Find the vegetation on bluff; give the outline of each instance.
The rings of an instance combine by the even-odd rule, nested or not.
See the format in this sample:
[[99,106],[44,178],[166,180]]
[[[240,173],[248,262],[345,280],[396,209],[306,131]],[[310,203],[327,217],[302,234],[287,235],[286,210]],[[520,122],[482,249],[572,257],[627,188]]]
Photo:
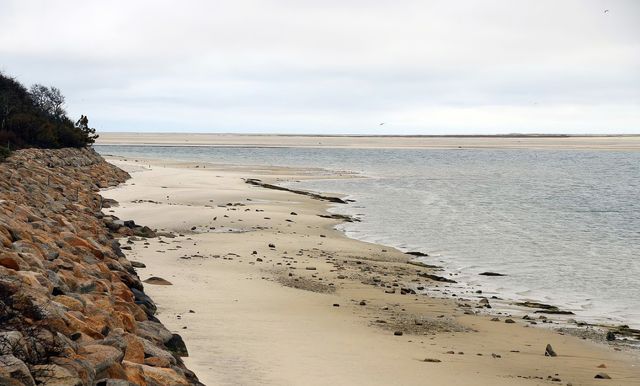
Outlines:
[[95,130],[89,127],[88,118],[84,115],[76,122],[69,118],[64,108],[65,99],[59,89],[37,84],[28,89],[16,80],[0,73],[0,160],[7,157],[10,150],[33,147],[42,148],[85,147],[91,145],[97,137]]

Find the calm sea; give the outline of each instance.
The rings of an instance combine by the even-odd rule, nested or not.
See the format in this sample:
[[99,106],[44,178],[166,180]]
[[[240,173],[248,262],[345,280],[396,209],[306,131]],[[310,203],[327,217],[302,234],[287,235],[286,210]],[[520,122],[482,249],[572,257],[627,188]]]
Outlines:
[[[313,167],[356,172],[369,178],[308,181],[297,184],[300,188],[344,194],[357,201],[353,204],[335,206],[334,211],[358,216],[363,221],[339,226],[349,237],[376,242],[406,250],[419,250],[432,255],[424,261],[442,265],[468,285],[512,299],[526,299],[555,304],[575,312],[578,319],[623,323],[640,328],[640,152],[561,150],[418,150],[177,147],[133,146],[96,146],[96,150],[104,154],[203,161],[216,163]],[[487,279],[477,274],[484,271],[500,272],[508,276]]]

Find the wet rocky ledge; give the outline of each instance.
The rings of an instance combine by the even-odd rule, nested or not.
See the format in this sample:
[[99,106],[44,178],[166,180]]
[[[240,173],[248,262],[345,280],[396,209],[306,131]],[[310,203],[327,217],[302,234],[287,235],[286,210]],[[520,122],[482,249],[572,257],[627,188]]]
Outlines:
[[148,296],[132,264],[121,251],[118,238],[122,236],[155,237],[155,232],[149,228],[102,214],[102,208],[117,204],[102,199],[98,189],[119,185],[130,177],[127,173],[106,162],[93,149],[67,149],[51,150],[29,149],[14,152],[0,167],[0,385],[201,385],[196,376],[185,367],[181,358],[189,354],[180,336],[167,330],[155,316],[156,306]]

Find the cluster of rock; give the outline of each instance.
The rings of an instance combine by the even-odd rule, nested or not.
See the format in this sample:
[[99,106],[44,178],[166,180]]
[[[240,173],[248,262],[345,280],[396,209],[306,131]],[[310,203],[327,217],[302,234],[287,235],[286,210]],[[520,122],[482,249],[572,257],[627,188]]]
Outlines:
[[195,375],[185,367],[180,357],[188,354],[179,335],[170,333],[154,316],[156,305],[144,293],[142,284],[130,262],[125,258],[114,235],[131,235],[152,236],[153,231],[104,215],[101,211],[104,203],[97,190],[116,185],[130,177],[127,173],[107,163],[91,149],[71,149],[49,150],[30,149],[18,151],[0,165],[0,385],[200,385]]

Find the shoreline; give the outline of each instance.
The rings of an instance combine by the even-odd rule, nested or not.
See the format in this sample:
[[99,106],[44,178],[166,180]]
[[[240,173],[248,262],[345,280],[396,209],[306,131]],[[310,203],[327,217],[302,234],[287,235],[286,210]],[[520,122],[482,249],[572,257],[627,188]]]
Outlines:
[[[423,264],[431,265],[435,264],[444,273],[456,279],[460,286],[446,293],[424,292],[427,296],[435,296],[450,299],[454,296],[477,296],[474,292],[481,289],[483,293],[498,297],[495,306],[486,314],[496,316],[503,312],[513,312],[520,317],[526,315],[532,308],[520,305],[526,303],[539,304],[555,310],[558,314],[552,314],[557,321],[564,324],[569,332],[592,339],[599,340],[595,334],[581,334],[583,327],[594,327],[602,330],[604,336],[607,330],[615,330],[622,326],[630,326],[632,330],[640,329],[639,322],[633,323],[629,320],[607,321],[605,314],[596,314],[588,316],[572,313],[579,311],[574,307],[564,304],[562,300],[554,299],[552,294],[543,293],[526,296],[517,293],[521,291],[531,292],[531,288],[521,288],[517,290],[506,292],[490,276],[504,276],[497,267],[487,267],[477,272],[475,278],[469,271],[461,275],[455,263],[440,260],[434,263],[432,260],[440,255],[428,255],[414,256],[413,261]],[[383,247],[395,249],[409,255],[413,250],[404,248],[392,243],[387,243],[372,234],[355,233],[349,230],[349,220],[336,224],[335,229],[341,232],[345,237],[359,241],[379,245]],[[360,220],[356,216],[348,214],[341,205],[332,205],[327,208],[328,213],[335,216]],[[312,194],[325,195],[337,195],[348,202],[358,202],[358,196],[332,192],[309,190]],[[640,332],[624,336],[630,340],[624,343],[635,349],[640,350]],[[285,184],[285,188],[299,188],[300,183],[305,181],[293,181]],[[352,178],[377,178],[358,172],[353,172]],[[480,272],[498,273],[498,275],[481,275]],[[332,171],[324,169],[328,174]]]
[[[353,259],[354,256],[342,256],[335,248],[321,247],[318,252],[310,253],[314,248],[299,252],[295,256],[301,253],[315,265],[320,265],[323,256],[327,261],[324,264],[330,264],[325,267],[316,266],[307,271],[305,266],[289,272],[295,272],[294,277],[299,281],[289,279],[291,276],[287,276],[288,270],[282,272],[283,263],[289,259],[279,261],[267,245],[253,246],[262,261],[251,261],[252,256],[250,251],[247,251],[248,256],[243,253],[225,256],[221,255],[217,259],[192,257],[188,259],[180,259],[180,256],[175,256],[164,263],[170,264],[173,269],[185,269],[189,275],[197,274],[181,265],[190,264],[197,258],[202,267],[214,263],[217,269],[222,264],[225,268],[235,274],[239,270],[241,274],[251,276],[252,285],[260,288],[260,292],[264,292],[263,284],[270,284],[267,293],[275,292],[283,296],[290,296],[292,301],[299,302],[301,297],[305,299],[311,294],[337,298],[339,303],[342,306],[334,309],[341,309],[345,307],[345,302],[352,303],[346,305],[353,312],[356,324],[362,324],[363,313],[370,319],[365,325],[358,325],[357,332],[353,331],[357,336],[364,335],[363,341],[383,344],[384,347],[398,351],[394,351],[398,355],[402,356],[414,352],[415,355],[415,347],[398,349],[398,340],[403,338],[394,337],[390,334],[396,331],[390,331],[396,328],[406,331],[406,335],[403,335],[412,339],[416,333],[426,333],[430,335],[438,330],[441,332],[432,337],[433,339],[444,340],[451,344],[453,342],[458,345],[462,335],[469,334],[464,332],[453,333],[453,336],[449,337],[449,333],[442,332],[442,330],[454,331],[459,328],[462,331],[469,329],[478,330],[476,326],[479,323],[484,326],[480,335],[484,335],[484,329],[487,328],[490,336],[494,338],[503,334],[514,326],[491,322],[490,318],[484,316],[465,315],[466,311],[473,311],[480,305],[470,305],[470,307],[461,307],[452,299],[436,299],[424,296],[414,295],[407,291],[405,295],[401,295],[395,289],[403,288],[405,282],[410,282],[411,280],[424,280],[424,278],[407,271],[409,264],[405,264],[409,260],[406,254],[399,251],[392,251],[391,249],[375,244],[361,242],[349,238],[341,232],[331,228],[340,222],[335,219],[322,219],[318,217],[318,213],[325,213],[328,206],[326,203],[312,202],[313,200],[307,197],[292,198],[290,192],[268,192],[252,189],[241,181],[239,173],[246,178],[255,178],[257,174],[265,173],[263,170],[258,173],[251,169],[238,172],[242,167],[236,167],[236,170],[223,172],[206,164],[206,168],[197,169],[193,167],[196,163],[192,163],[190,169],[189,164],[182,163],[183,169],[163,168],[152,165],[151,170],[146,172],[158,174],[154,181],[146,181],[145,184],[154,184],[162,177],[161,169],[169,170],[173,175],[177,186],[155,187],[151,189],[151,186],[145,188],[144,193],[138,192],[125,192],[128,189],[140,189],[140,188],[129,187],[117,188],[115,191],[107,191],[103,193],[108,196],[115,195],[123,207],[115,211],[122,218],[129,216],[138,222],[155,227],[157,225],[168,226],[172,223],[166,219],[158,222],[157,209],[149,206],[156,206],[160,204],[133,203],[134,200],[145,199],[145,197],[133,198],[142,194],[146,196],[164,195],[165,192],[173,200],[174,194],[187,195],[177,201],[186,200],[185,202],[179,203],[178,202],[166,206],[165,211],[179,210],[181,217],[187,219],[186,224],[198,222],[202,215],[188,206],[200,206],[203,209],[215,211],[222,208],[215,205],[222,205],[219,201],[209,204],[195,202],[202,199],[203,192],[193,187],[178,187],[183,184],[190,185],[194,183],[193,174],[200,176],[199,181],[208,173],[222,174],[221,178],[233,186],[232,193],[226,190],[231,189],[228,186],[222,194],[230,202],[237,201],[239,197],[253,195],[252,201],[257,198],[269,203],[268,213],[275,211],[280,216],[286,217],[286,208],[302,206],[315,212],[319,212],[312,216],[303,214],[303,210],[297,210],[295,221],[301,218],[296,216],[305,216],[306,226],[310,228],[319,227],[325,232],[324,237],[314,231],[306,235],[306,238],[315,238],[319,244],[339,244],[343,248],[357,254],[371,254],[370,249],[380,250],[374,254],[375,258]],[[222,240],[226,249],[239,248],[240,244],[254,237],[280,237],[278,232],[284,232],[289,227],[296,224],[283,222],[275,233],[270,233],[268,230],[252,229],[251,230],[237,229],[227,234],[218,231],[200,233],[200,229],[197,226],[195,232],[189,233],[191,226],[181,230],[185,236],[183,240],[181,237],[166,239],[169,244],[175,244],[174,251],[164,250],[157,253],[164,257],[167,253],[179,254],[187,248],[187,239],[197,240],[196,243],[211,243],[215,239],[216,241]],[[504,384],[512,384],[517,379],[530,381],[536,377],[525,361],[521,361],[524,358],[510,358],[509,362],[514,361],[515,364],[510,364],[507,368],[500,366],[500,371],[498,369],[491,367],[491,370],[486,375],[487,377],[483,381],[485,384],[501,384],[497,379],[503,380],[508,378],[495,378],[501,370],[501,376],[508,376],[504,373],[510,373],[509,380],[511,381]],[[160,319],[164,320],[168,314],[175,314],[176,320],[167,320],[167,325],[171,328],[179,327],[181,321],[188,317],[193,318],[194,315],[185,314],[185,313],[177,314],[175,307],[166,306],[162,302],[176,297],[176,294],[171,293],[173,287],[159,288],[159,286],[150,286],[149,290],[154,298],[158,298],[160,312]],[[525,329],[526,335],[534,335],[545,340],[553,340],[561,337],[563,340],[567,340],[569,345],[578,344],[585,344],[576,338],[570,338],[544,329]],[[611,348],[596,343],[588,343],[587,348],[581,347],[579,352],[586,350],[596,358],[606,357],[610,354],[614,356],[623,355],[615,352]],[[479,365],[475,361],[462,361],[459,365],[463,370],[457,369],[456,371],[461,371],[471,377],[471,375],[478,371],[479,367],[485,370],[486,364]],[[589,380],[588,374],[598,369],[594,368],[591,370],[582,365],[576,367],[576,372],[572,371],[568,378],[574,377],[588,384]],[[450,362],[442,350],[429,350],[428,344],[418,344],[425,355],[430,354],[437,357],[444,362]],[[261,177],[265,180],[278,178],[293,178],[285,173],[291,173],[291,170],[285,170],[283,167],[271,171],[271,173]],[[186,361],[190,368],[192,368],[204,383],[207,383],[207,376],[200,376],[202,371],[209,372],[213,371],[214,374],[210,376],[215,377],[215,369],[204,369],[196,364]],[[375,323],[377,319],[374,319],[377,313],[391,313],[393,317],[387,316],[387,329],[372,326],[380,323]],[[322,301],[322,304],[329,308],[323,309],[319,312],[316,310],[312,314],[323,318],[332,317],[331,301]],[[135,257],[141,256],[152,261],[149,251],[144,251],[144,248],[134,241],[132,247]],[[418,376],[421,372],[424,377],[424,371],[434,371],[430,364],[420,363],[416,368],[413,368],[417,364],[411,363],[410,367]],[[133,178],[132,182],[137,186],[142,182],[136,177],[144,175],[145,172],[140,170],[140,166],[129,160],[128,167],[137,167],[138,171],[131,173]],[[509,354],[512,350],[506,350],[504,346],[502,348],[502,355],[500,353],[485,353],[482,356],[478,355],[473,359],[491,357],[491,354],[501,355],[501,357],[516,356],[515,353]],[[467,348],[466,351],[479,350],[479,346],[485,347],[487,343],[481,339],[477,339],[479,342],[464,342],[475,347],[473,349]],[[379,284],[382,281],[388,281],[383,276],[392,274],[393,271],[397,277],[395,282],[391,281],[384,287]],[[191,326],[181,326],[189,328],[185,330],[185,340],[191,352],[191,346],[193,339],[188,335],[192,328]],[[446,385],[452,380],[449,378],[452,375],[450,370],[438,374]],[[536,356],[543,353],[544,348],[516,350],[524,353],[525,350],[531,351],[527,354]],[[352,275],[337,275],[346,277],[344,279],[336,279],[335,272],[352,272],[357,279],[353,281],[350,280]],[[167,272],[168,275],[171,270],[167,271],[167,267],[153,266],[141,258],[155,272]],[[260,217],[255,216],[243,219],[247,222],[253,221],[253,224],[265,223]],[[336,380],[339,383],[350,376],[358,376],[360,381],[365,374],[342,374],[342,377]],[[618,359],[622,361],[620,363],[633,363],[632,357],[638,355],[630,352],[624,354],[625,357],[627,354],[629,357],[627,359]],[[637,370],[629,366],[628,371],[632,371],[626,375],[632,376],[631,380],[638,379]],[[224,212],[230,216],[240,214],[231,210],[235,208],[225,206]],[[268,262],[271,262],[269,269],[259,269],[257,274],[253,269]],[[427,323],[418,324],[414,319],[418,315],[426,317]],[[281,347],[277,352],[284,357],[288,355],[286,353],[291,347]],[[437,323],[442,319],[437,316],[445,315],[445,319],[452,324],[445,324],[446,327]],[[396,310],[397,306],[392,306],[400,299],[405,311]],[[438,315],[430,315],[428,311],[430,308],[438,308]],[[459,299],[459,302],[475,303],[478,299]],[[367,305],[359,307],[360,301],[356,299],[366,297],[362,295],[366,294],[367,299],[362,301]],[[254,361],[260,365],[259,367],[267,367],[263,361],[254,358]],[[324,350],[336,355],[335,347],[332,346]],[[289,374],[290,377],[286,380],[297,379],[301,374]],[[192,176],[182,182],[180,177],[183,173]],[[344,262],[336,266],[337,256],[340,255],[340,259],[345,258]],[[245,202],[235,210],[245,206],[259,205]],[[522,330],[524,326],[521,326],[523,323],[520,321],[513,324]],[[369,358],[380,366],[380,358]],[[244,348],[247,351],[242,353],[250,357],[252,350]],[[212,190],[215,186],[206,186],[211,195],[215,190]],[[296,233],[304,231],[308,233],[307,228],[303,229],[298,227]],[[292,241],[283,236],[283,242],[290,244]],[[326,358],[322,359],[333,366],[337,365]],[[408,384],[418,380],[416,378],[407,379]],[[203,251],[195,251],[194,255],[203,255]],[[302,288],[293,290],[295,293],[289,293],[291,287]],[[216,383],[224,383],[219,377],[215,379]],[[372,304],[379,303],[380,307],[371,308]],[[288,289],[286,295],[280,294],[283,289]],[[259,294],[251,296],[257,296],[260,301],[265,301]],[[307,242],[302,240],[298,241],[301,245],[306,245]],[[564,352],[566,342],[560,344]],[[394,288],[394,294],[385,292]],[[200,339],[212,339],[206,336],[200,336]],[[577,357],[572,358],[579,363],[584,359],[576,359]],[[279,282],[285,285],[278,284],[274,289],[272,285]],[[359,352],[359,355],[366,355],[365,351]],[[376,276],[383,279],[375,282]],[[220,305],[226,305],[223,300],[220,300]],[[274,318],[280,318],[279,314],[273,315]],[[262,326],[254,326],[256,329],[263,328]],[[330,280],[332,285],[324,284]],[[181,292],[180,297],[188,294]],[[309,370],[307,363],[306,366],[300,366]],[[287,220],[294,221],[293,216]],[[141,274],[146,274],[147,270],[142,271]],[[459,374],[457,379],[465,376]],[[529,378],[518,378],[518,376],[524,376]],[[289,234],[289,238],[294,237],[293,234]],[[221,290],[229,291],[229,287]],[[313,325],[313,321],[305,321]],[[197,356],[198,350],[192,355]],[[417,306],[413,303],[419,303],[421,306]],[[295,318],[297,315],[291,315],[291,318]],[[281,383],[274,380],[271,383]],[[154,217],[156,224],[152,224]],[[245,272],[245,268],[252,268]],[[222,281],[225,277],[218,277]],[[165,278],[173,282],[172,278]],[[447,335],[446,339],[440,335]],[[545,375],[544,378],[555,373]],[[471,359],[470,355],[464,358]],[[163,247],[162,245],[157,245],[158,248]],[[197,186],[204,183],[198,182]],[[117,164],[123,161],[115,161]],[[157,202],[161,200],[151,199]],[[156,245],[149,249],[155,249]],[[313,299],[312,303],[319,299]],[[381,334],[381,330],[387,332]],[[333,332],[326,332],[327,334],[332,334]],[[522,331],[518,331],[518,337]],[[558,349],[556,346],[558,343],[552,345]],[[267,217],[275,218],[273,215]],[[503,345],[510,342],[503,342]],[[140,217],[140,222],[136,216]],[[237,221],[234,226],[238,226]],[[221,248],[211,248],[214,250]],[[259,281],[258,285],[254,281]],[[431,283],[431,285],[440,285]],[[195,315],[198,315],[197,309]],[[392,338],[388,341],[390,335]],[[496,348],[495,351],[501,351]],[[448,367],[449,365],[439,367]],[[351,294],[354,298],[349,297]],[[563,374],[566,374],[566,371]]]

